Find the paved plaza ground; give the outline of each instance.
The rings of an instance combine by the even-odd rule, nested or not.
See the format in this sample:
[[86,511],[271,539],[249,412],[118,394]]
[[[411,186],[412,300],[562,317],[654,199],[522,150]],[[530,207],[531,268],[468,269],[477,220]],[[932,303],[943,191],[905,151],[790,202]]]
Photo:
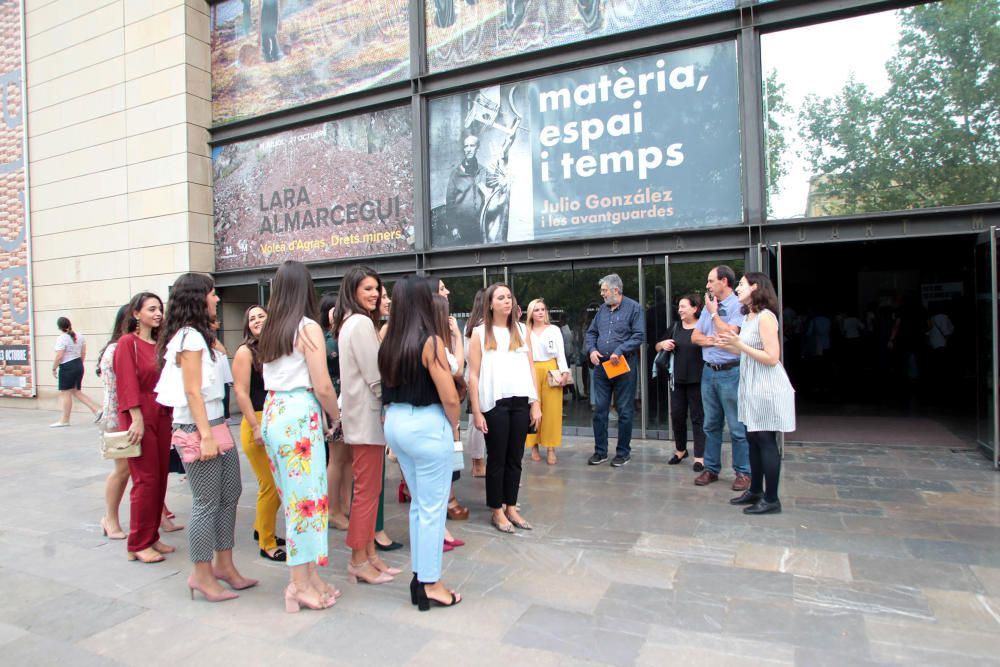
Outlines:
[[[285,614],[282,601],[286,567],[260,558],[251,536],[256,485],[250,467],[243,462],[244,489],[238,517],[236,559],[245,575],[261,579],[261,585],[222,605],[188,599],[186,530],[163,537],[179,551],[162,564],[127,563],[124,543],[103,538],[98,522],[103,508],[103,483],[111,464],[98,455],[96,430],[81,413],[69,429],[48,429],[55,412],[0,409],[0,662],[6,665],[393,665],[857,665],[880,664],[973,665],[1000,664],[1000,475],[972,448],[791,445],[786,449],[781,492],[784,514],[750,518],[729,505],[731,472],[709,488],[695,488],[689,463],[667,467],[670,443],[635,441],[632,463],[623,469],[586,466],[592,443],[583,438],[569,438],[555,467],[526,460],[521,506],[536,530],[503,536],[489,526],[481,480],[462,476],[458,497],[472,509],[470,520],[448,524],[468,544],[444,556],[446,581],[465,595],[460,607],[419,613],[408,602],[409,554],[406,548],[385,557],[408,574],[385,586],[347,584],[344,533],[332,531],[329,575],[344,594],[333,610]],[[171,475],[168,503],[183,524],[189,515],[190,493],[181,476]],[[408,543],[405,506],[387,493],[387,531]],[[399,472],[392,466],[387,484],[394,489]]]

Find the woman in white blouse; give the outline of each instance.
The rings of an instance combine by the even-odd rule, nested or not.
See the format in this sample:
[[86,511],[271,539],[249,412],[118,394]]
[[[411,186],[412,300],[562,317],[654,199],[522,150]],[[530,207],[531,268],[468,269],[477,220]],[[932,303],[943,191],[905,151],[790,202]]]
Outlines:
[[[531,458],[535,461],[541,461],[539,447],[547,447],[547,463],[554,466],[557,462],[556,449],[561,446],[561,438],[563,407],[563,388],[570,380],[570,370],[566,360],[563,337],[560,329],[551,323],[548,311],[543,299],[531,300],[527,309],[528,338],[532,353],[536,382],[539,387],[542,417],[537,433],[529,433],[524,446],[531,448]],[[554,377],[552,383],[547,379],[550,374]]]
[[508,285],[497,283],[488,288],[484,298],[486,306],[485,322],[474,329],[470,343],[470,364],[469,397],[475,425],[485,436],[487,454],[486,477],[487,504],[492,510],[492,524],[501,532],[512,533],[515,527],[530,531],[531,526],[518,512],[517,503],[525,439],[530,426],[537,428],[542,416],[526,329],[515,317],[515,303]]

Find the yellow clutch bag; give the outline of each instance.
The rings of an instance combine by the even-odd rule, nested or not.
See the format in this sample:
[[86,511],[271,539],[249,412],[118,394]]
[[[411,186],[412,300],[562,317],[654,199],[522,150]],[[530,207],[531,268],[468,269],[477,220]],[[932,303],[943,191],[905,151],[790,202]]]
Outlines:
[[105,432],[101,434],[101,450],[103,458],[108,459],[133,458],[141,455],[141,441],[134,444],[130,443],[128,437],[128,431],[118,431],[116,432]]

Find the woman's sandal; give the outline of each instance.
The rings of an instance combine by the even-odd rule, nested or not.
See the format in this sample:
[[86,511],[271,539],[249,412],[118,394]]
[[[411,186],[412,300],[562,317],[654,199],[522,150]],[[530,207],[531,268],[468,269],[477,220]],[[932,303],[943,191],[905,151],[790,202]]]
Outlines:
[[148,564],[162,562],[166,560],[162,554],[158,553],[156,557],[148,556],[143,556],[141,552],[134,552],[128,551],[127,556],[129,561],[136,561]]
[[453,591],[448,591],[451,596],[451,601],[447,603],[428,597],[425,585],[418,585],[416,589],[418,611],[429,611],[432,601],[436,606],[447,607],[455,606],[460,603],[462,598],[456,595]]
[[531,450],[531,460],[536,462],[541,461],[541,458],[539,450],[538,445],[534,445]]
[[557,456],[554,448],[549,448],[547,456],[547,465],[557,465]]
[[269,560],[279,562],[285,562],[287,559],[287,555],[284,549],[279,547],[275,549],[273,554],[269,554],[266,550],[260,548],[260,556]]

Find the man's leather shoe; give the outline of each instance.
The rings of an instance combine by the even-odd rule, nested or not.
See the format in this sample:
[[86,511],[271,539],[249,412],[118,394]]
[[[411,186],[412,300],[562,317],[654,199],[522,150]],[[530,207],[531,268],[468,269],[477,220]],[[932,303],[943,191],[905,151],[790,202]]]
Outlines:
[[748,490],[736,497],[729,500],[730,504],[735,505],[753,505],[762,498],[761,494],[751,492]]
[[719,479],[718,474],[706,469],[694,480],[694,484],[698,486],[705,486],[711,483],[715,482]]
[[749,489],[751,481],[748,475],[737,473],[734,481],[731,487],[733,491],[745,491]]
[[755,514],[780,513],[782,510],[780,501],[770,502],[760,498],[755,504],[743,509],[743,514]]

